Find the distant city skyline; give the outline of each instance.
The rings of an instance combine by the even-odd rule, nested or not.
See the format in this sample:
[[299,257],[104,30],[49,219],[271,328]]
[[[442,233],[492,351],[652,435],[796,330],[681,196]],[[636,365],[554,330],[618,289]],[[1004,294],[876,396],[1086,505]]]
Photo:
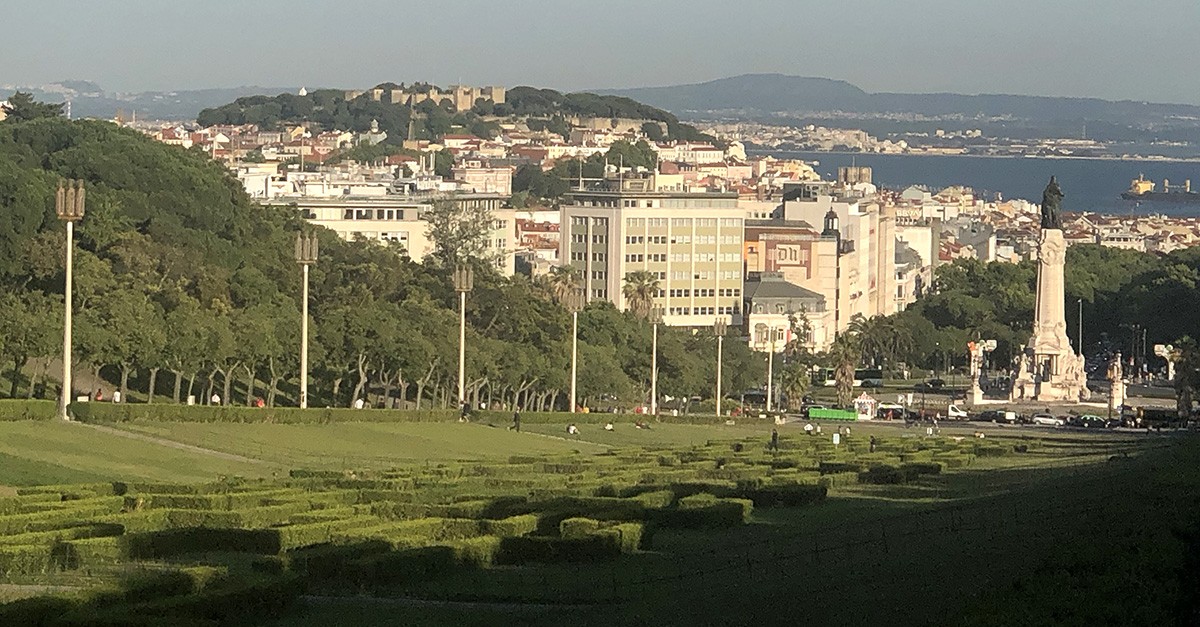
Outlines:
[[615,0],[597,6],[520,0],[503,3],[461,0],[410,8],[385,0],[259,0],[253,3],[213,0],[195,4],[136,0],[82,3],[65,0],[45,0],[6,8],[6,49],[25,52],[5,55],[0,84],[37,85],[70,79],[90,80],[111,91],[162,91],[242,86],[364,87],[387,81],[539,86],[569,91],[694,83],[746,73],[778,73],[845,80],[868,91],[1028,94],[1200,104],[1200,84],[1187,79],[1200,52],[1200,5],[1192,0],[1162,0],[1151,5],[1125,0],[1012,0],[1004,4],[953,0],[864,0],[842,3],[753,0],[735,6],[710,0],[640,2]]

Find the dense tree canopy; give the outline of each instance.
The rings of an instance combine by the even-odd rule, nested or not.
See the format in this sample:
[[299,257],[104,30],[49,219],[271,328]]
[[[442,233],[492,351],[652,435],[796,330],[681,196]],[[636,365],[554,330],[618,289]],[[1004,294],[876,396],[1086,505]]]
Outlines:
[[[8,395],[56,394],[44,367],[60,348],[63,273],[61,224],[54,215],[53,196],[59,178],[82,178],[88,189],[86,216],[77,226],[75,262],[75,360],[120,386],[127,398],[180,400],[189,395],[243,404],[260,397],[271,403],[295,404],[298,380],[300,270],[293,257],[295,233],[305,225],[292,209],[256,206],[226,170],[202,153],[157,143],[138,133],[101,122],[57,118],[0,124],[0,364],[11,382]],[[472,401],[513,404],[526,408],[566,408],[571,335],[570,315],[559,298],[570,285],[498,276],[471,245],[479,234],[464,227],[487,226],[487,216],[471,216],[466,225],[447,209],[430,226],[446,239],[440,263],[417,264],[397,249],[373,243],[342,241],[329,231],[319,230],[321,257],[311,269],[310,403],[346,406],[361,398],[373,404],[451,405],[457,381],[457,298],[450,280],[453,262],[476,263],[475,286],[467,300],[467,388]],[[648,402],[650,330],[644,322],[605,303],[593,303],[580,313],[580,399],[633,405]],[[661,329],[660,391],[673,397],[711,396],[716,343],[680,330]],[[743,343],[728,342],[724,374],[729,393],[758,385],[763,367]]]

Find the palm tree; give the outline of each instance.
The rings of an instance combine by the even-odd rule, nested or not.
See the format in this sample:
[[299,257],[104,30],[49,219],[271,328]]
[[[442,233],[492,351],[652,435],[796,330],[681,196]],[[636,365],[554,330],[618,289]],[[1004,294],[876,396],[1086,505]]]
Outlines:
[[627,308],[636,316],[643,319],[649,319],[654,299],[660,290],[659,278],[656,273],[642,270],[630,272],[624,277],[623,294],[627,302]]
[[553,299],[561,305],[566,306],[573,292],[580,288],[581,273],[579,269],[572,265],[567,265],[551,267],[545,279]]
[[786,395],[789,409],[794,410],[800,409],[804,396],[808,391],[811,380],[811,374],[806,364],[800,363],[793,363],[786,366],[779,374],[779,382],[781,391]]
[[856,335],[846,332],[839,336],[833,343],[828,354],[835,370],[834,374],[838,405],[844,408],[850,405],[852,398],[856,365],[861,357],[861,346]]

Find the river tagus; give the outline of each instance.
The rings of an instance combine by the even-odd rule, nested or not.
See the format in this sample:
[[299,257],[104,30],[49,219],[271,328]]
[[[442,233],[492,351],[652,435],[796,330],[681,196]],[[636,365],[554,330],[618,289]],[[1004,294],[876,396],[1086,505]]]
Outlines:
[[852,165],[871,166],[875,184],[891,189],[902,189],[910,185],[923,185],[935,191],[954,184],[970,187],[987,200],[994,200],[998,194],[1005,199],[1020,198],[1039,203],[1042,192],[1051,175],[1056,176],[1065,194],[1063,210],[1069,212],[1087,211],[1114,214],[1151,214],[1177,216],[1200,216],[1200,204],[1190,204],[1123,200],[1119,195],[1129,188],[1131,180],[1141,174],[1154,181],[1159,191],[1164,178],[1169,180],[1173,188],[1190,178],[1195,189],[1200,189],[1200,161],[1135,160],[923,155],[883,155],[864,153],[834,153],[758,150],[754,154],[819,162],[814,167],[826,180],[834,180],[838,167]]

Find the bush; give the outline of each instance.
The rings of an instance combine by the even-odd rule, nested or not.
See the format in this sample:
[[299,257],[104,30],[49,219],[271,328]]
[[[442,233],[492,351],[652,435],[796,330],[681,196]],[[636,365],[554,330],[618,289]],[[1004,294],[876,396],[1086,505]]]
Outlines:
[[52,548],[48,545],[9,545],[0,547],[0,574],[5,576],[20,575],[42,574],[56,571],[59,567],[57,562],[52,555]]
[[[262,555],[273,555],[280,552],[284,541],[295,542],[296,538],[282,530],[294,528],[286,527],[274,530],[214,529],[202,528],[172,529],[154,532],[130,534],[125,536],[130,556],[139,559],[167,558],[185,554],[217,551],[246,553]],[[320,542],[329,541],[327,532]]]
[[639,502],[647,509],[658,509],[668,507],[672,505],[675,499],[675,493],[670,490],[655,490],[657,491],[646,492],[630,497],[630,499]]
[[601,526],[600,522],[592,519],[579,517],[563,519],[559,525],[559,534],[562,539],[581,539],[598,530]]
[[941,463],[931,462],[915,462],[902,464],[899,469],[904,475],[909,480],[921,475],[936,475],[941,473],[942,467]]
[[525,514],[497,520],[482,520],[481,529],[485,534],[504,537],[523,536],[536,531],[538,524],[538,516],[533,514]]
[[643,523],[631,522],[616,525],[611,528],[619,533],[620,541],[620,549],[622,553],[632,553],[643,546],[643,541],[645,537]]
[[0,604],[0,625],[42,626],[51,624],[74,610],[78,604],[76,600],[58,596],[38,596]]
[[76,540],[63,543],[55,548],[56,553],[65,568],[93,568],[122,562],[128,558],[128,541],[122,537],[101,537]]
[[34,400],[14,399],[0,401],[0,422],[9,421],[32,420],[54,420],[58,418],[58,401],[46,400]]
[[752,501],[755,507],[770,507],[803,506],[824,501],[827,495],[827,487],[822,485],[812,485],[796,483],[790,484],[771,484],[743,491],[741,496]]
[[858,473],[858,479],[860,483],[871,484],[898,484],[906,481],[906,475],[893,465],[873,465],[869,470]]
[[651,513],[650,520],[667,527],[690,528],[718,528],[739,526],[749,520],[753,507],[753,502],[747,499],[727,498],[719,498],[709,494],[699,494],[679,499],[676,508],[656,511]]
[[617,541],[613,541],[611,533],[593,533],[580,538],[569,539],[539,536],[511,537],[502,539],[496,563],[514,565],[530,563],[585,562],[607,560],[620,555],[619,533]]
[[857,472],[844,472],[829,474],[822,476],[818,479],[818,485],[828,488],[831,488],[859,483],[859,473]]
[[10,535],[29,532],[54,530],[82,523],[98,516],[120,512],[123,505],[123,497],[98,497],[65,503],[61,508],[33,513],[0,516],[0,535]]
[[855,462],[820,462],[818,466],[818,470],[821,475],[836,474],[841,473],[852,472],[856,473],[862,471],[862,464]]

